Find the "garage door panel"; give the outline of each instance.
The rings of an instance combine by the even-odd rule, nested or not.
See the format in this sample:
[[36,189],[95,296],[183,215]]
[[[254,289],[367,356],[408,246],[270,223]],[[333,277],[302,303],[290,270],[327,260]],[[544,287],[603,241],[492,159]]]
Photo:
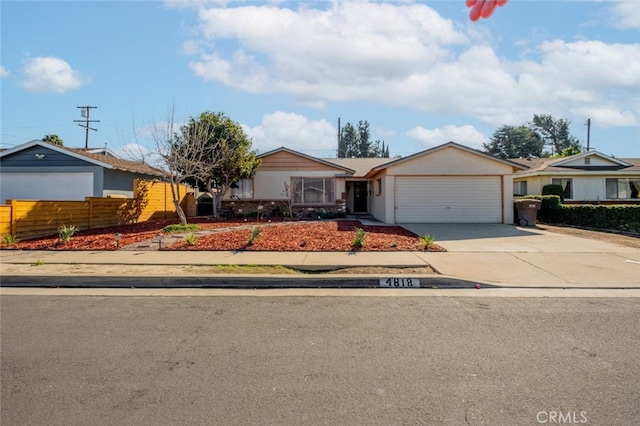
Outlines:
[[396,223],[502,223],[502,211],[501,178],[496,176],[480,176],[476,177],[396,177]]

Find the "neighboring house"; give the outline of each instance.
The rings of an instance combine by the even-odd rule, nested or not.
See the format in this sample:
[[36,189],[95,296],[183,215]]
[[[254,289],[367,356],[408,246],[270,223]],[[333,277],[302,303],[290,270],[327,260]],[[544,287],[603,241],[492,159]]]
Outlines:
[[7,199],[38,200],[83,200],[88,196],[102,197],[111,196],[120,196],[133,197],[133,180],[138,179],[154,180],[163,178],[163,172],[143,163],[122,159],[106,149],[67,148],[47,143],[40,140],[34,140],[0,152],[0,202],[4,204]]
[[399,159],[378,158],[320,159],[285,148],[281,148],[259,155],[262,162],[253,178],[241,180],[225,198],[225,205],[231,205],[235,210],[256,211],[257,206],[281,206],[287,199],[285,183],[291,188],[293,204],[297,211],[309,209],[344,210],[353,213],[367,213],[385,223],[513,223],[513,173],[526,167],[510,161],[500,159],[455,143],[449,143]]
[[593,151],[562,158],[531,158],[511,159],[513,161],[529,168],[514,174],[514,195],[540,195],[544,186],[550,184],[558,184],[563,186],[565,202],[599,202],[616,203],[625,202],[629,203],[640,202],[640,158],[619,159]]

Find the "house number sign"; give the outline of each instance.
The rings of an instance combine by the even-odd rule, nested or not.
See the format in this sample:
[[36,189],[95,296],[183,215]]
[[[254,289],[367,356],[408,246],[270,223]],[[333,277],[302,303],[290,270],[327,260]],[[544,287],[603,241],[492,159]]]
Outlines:
[[405,278],[380,278],[380,287],[389,288],[420,288],[420,282],[418,278],[409,278],[403,277]]

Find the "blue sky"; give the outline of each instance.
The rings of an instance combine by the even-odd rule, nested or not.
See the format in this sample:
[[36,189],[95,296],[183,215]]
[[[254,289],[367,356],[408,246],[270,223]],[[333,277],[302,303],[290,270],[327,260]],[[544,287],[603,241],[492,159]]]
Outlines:
[[85,131],[72,121],[81,119],[77,106],[98,106],[91,113],[98,131],[90,133],[90,145],[124,152],[137,143],[153,150],[148,130],[164,120],[173,105],[178,123],[206,111],[221,111],[242,125],[260,153],[282,146],[320,157],[336,156],[338,117],[343,123],[368,120],[373,138],[386,140],[392,156],[414,153],[452,140],[479,149],[500,126],[525,124],[537,113],[571,120],[571,133],[586,145],[586,119],[591,118],[591,148],[618,157],[640,157],[640,1],[510,1],[487,19],[471,22],[464,0],[418,1],[308,1],[41,1],[1,1],[1,29],[1,148],[9,148],[50,133],[59,135],[69,147],[84,147]]

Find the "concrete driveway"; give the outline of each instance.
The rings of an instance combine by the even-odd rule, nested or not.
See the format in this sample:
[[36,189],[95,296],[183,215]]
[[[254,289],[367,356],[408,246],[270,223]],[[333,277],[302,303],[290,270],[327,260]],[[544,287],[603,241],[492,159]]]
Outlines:
[[431,234],[437,243],[447,249],[447,253],[424,253],[418,254],[441,274],[476,280],[487,283],[508,283],[519,286],[546,287],[589,287],[624,288],[640,286],[640,249],[584,238],[555,233],[534,228],[500,224],[406,224],[401,226],[419,235]]

